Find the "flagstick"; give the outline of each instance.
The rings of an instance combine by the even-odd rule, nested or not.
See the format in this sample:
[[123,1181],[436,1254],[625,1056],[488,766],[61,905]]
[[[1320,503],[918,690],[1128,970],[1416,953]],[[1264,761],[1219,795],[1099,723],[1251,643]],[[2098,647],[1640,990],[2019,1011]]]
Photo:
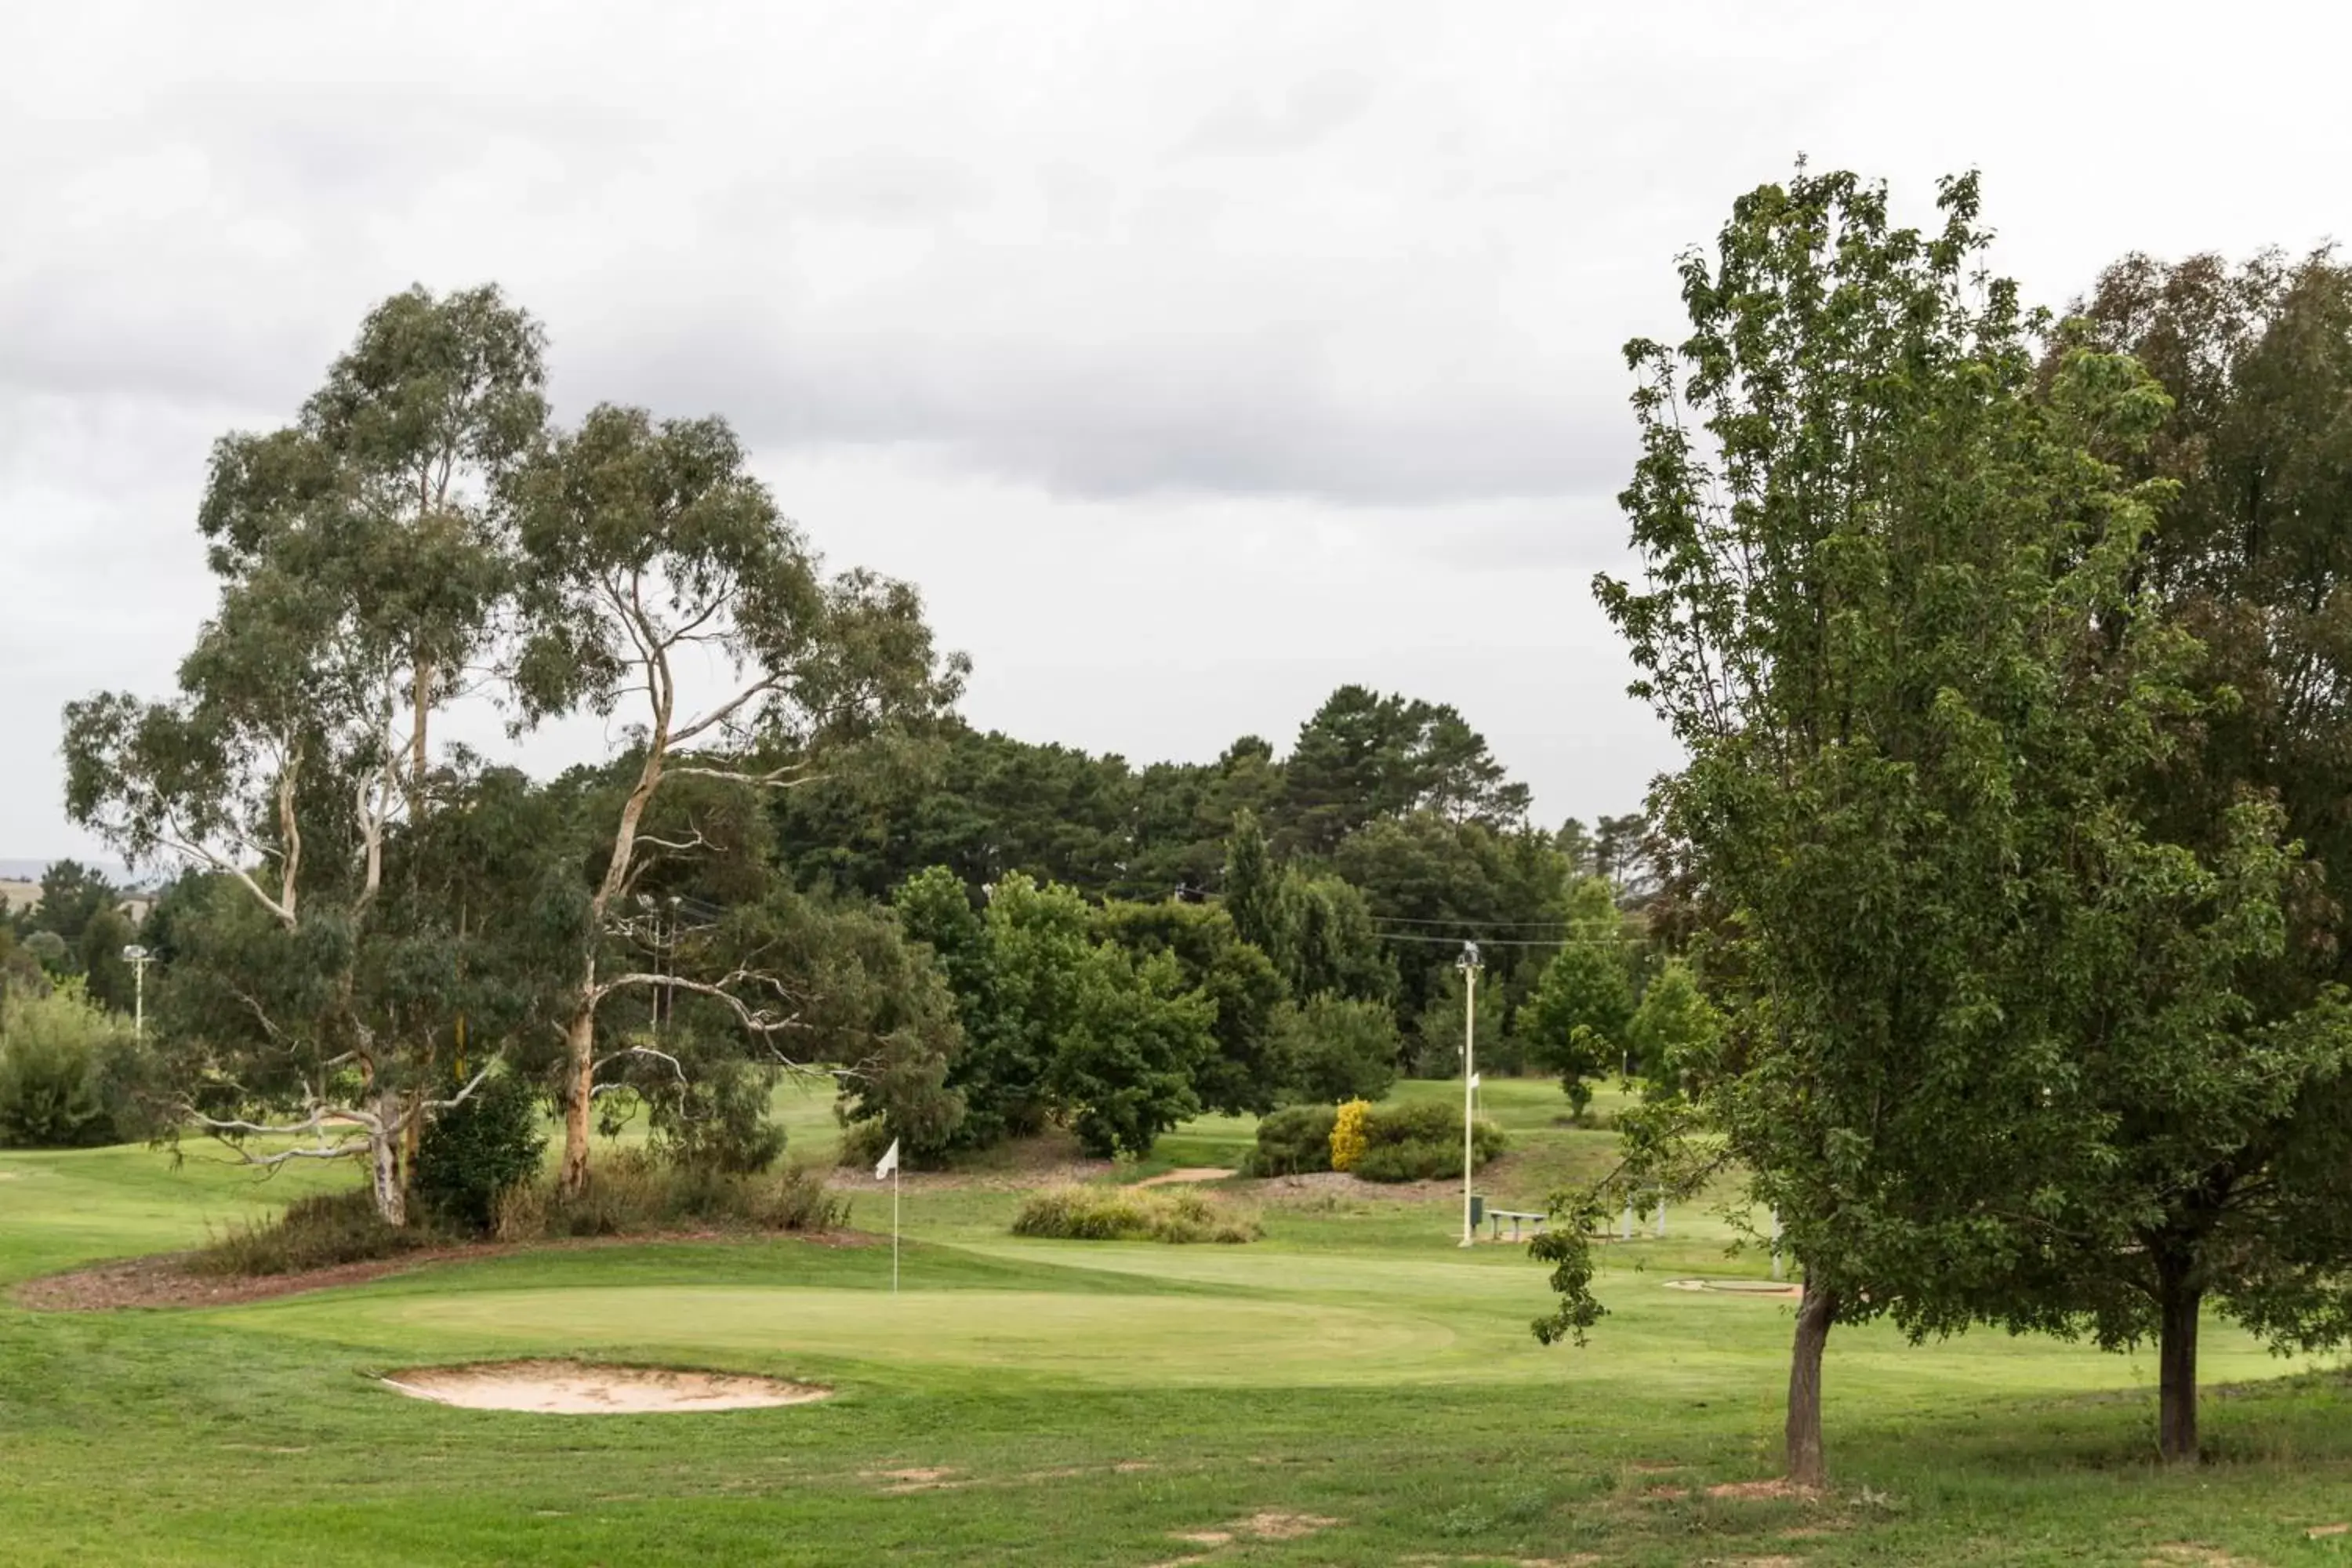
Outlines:
[[898,1294],[899,1286],[899,1227],[900,1176],[898,1168],[895,1164],[892,1171],[893,1191],[893,1295]]

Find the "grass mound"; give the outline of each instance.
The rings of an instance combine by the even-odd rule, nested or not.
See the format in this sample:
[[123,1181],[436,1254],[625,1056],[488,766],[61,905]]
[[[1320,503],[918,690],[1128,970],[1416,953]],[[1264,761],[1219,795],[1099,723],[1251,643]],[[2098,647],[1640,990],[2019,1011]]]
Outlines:
[[1258,1238],[1264,1233],[1254,1218],[1196,1192],[1172,1189],[1121,1189],[1067,1184],[1038,1191],[1025,1199],[1012,1226],[1014,1235],[1082,1240],[1148,1240],[1177,1244],[1213,1242],[1236,1245]]

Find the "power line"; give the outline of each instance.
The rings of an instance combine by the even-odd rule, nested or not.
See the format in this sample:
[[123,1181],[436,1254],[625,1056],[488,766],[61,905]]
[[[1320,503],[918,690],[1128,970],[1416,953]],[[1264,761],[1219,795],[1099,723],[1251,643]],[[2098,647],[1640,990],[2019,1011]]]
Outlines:
[[1501,946],[1540,948],[1555,948],[1566,945],[1587,945],[1614,947],[1625,945],[1622,939],[1603,938],[1560,937],[1547,939],[1507,938],[1493,939],[1479,937],[1466,938],[1408,932],[1381,931],[1373,933],[1381,940],[1389,941],[1426,942],[1458,947],[1467,942],[1482,947]]
[[1564,920],[1526,921],[1500,921],[1456,918],[1387,917],[1372,916],[1374,924],[1425,925],[1442,925],[1453,927],[1475,926],[1484,929],[1538,928],[1547,929],[1561,929],[1573,922]]

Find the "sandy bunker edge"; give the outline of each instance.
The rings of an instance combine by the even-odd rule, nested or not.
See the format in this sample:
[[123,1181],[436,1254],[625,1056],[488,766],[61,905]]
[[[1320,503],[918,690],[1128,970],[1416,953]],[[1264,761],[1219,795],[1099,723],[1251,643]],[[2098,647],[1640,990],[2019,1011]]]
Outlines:
[[661,1367],[541,1359],[418,1367],[384,1374],[377,1381],[402,1394],[462,1408],[549,1414],[635,1414],[731,1410],[810,1404],[832,1396],[831,1388],[755,1375]]

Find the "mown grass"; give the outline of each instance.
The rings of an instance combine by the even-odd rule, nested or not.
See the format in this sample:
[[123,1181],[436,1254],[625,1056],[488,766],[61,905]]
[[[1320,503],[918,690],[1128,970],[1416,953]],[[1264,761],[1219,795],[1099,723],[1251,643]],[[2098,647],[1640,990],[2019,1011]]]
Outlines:
[[[1511,1247],[1457,1248],[1452,1203],[1312,1189],[1264,1204],[1265,1240],[1241,1248],[1028,1240],[1006,1233],[1021,1194],[996,1185],[908,1190],[902,1294],[889,1295],[889,1249],[768,1238],[544,1249],[432,1267],[362,1287],[218,1310],[0,1317],[0,1563],[1360,1563],[1521,1561],[2088,1563],[2352,1562],[2352,1538],[2305,1533],[2352,1516],[2352,1385],[2329,1370],[2299,1378],[2219,1325],[2209,1330],[2208,1375],[2244,1386],[2206,1407],[2215,1463],[2175,1475],[2152,1466],[2152,1362],[1992,1334],[1914,1348],[1882,1328],[1838,1331],[1830,1352],[1828,1415],[1838,1490],[1822,1500],[1707,1495],[1773,1470],[1788,1323],[1785,1303],[1664,1289],[1677,1273],[1761,1273],[1760,1259],[1722,1260],[1720,1223],[1676,1212],[1668,1237],[1612,1247],[1601,1289],[1613,1311],[1586,1350],[1542,1350],[1525,1330],[1544,1301],[1541,1270]],[[302,1172],[261,1188],[227,1168],[114,1150],[0,1157],[0,1280],[202,1239],[205,1227],[347,1178]],[[824,1405],[689,1416],[554,1417],[460,1411],[402,1399],[373,1380],[397,1365],[521,1354],[572,1354],[770,1373],[834,1384]],[[1484,1110],[1515,1134],[1498,1184],[1607,1159],[1607,1134],[1552,1125],[1564,1105],[1549,1085],[1488,1085]],[[1209,1152],[1248,1142],[1243,1121],[1188,1127],[1153,1163],[1225,1164]],[[887,1197],[852,1173],[856,1224],[887,1226]],[[1269,1512],[1323,1520],[1256,1533],[1235,1524]]]

